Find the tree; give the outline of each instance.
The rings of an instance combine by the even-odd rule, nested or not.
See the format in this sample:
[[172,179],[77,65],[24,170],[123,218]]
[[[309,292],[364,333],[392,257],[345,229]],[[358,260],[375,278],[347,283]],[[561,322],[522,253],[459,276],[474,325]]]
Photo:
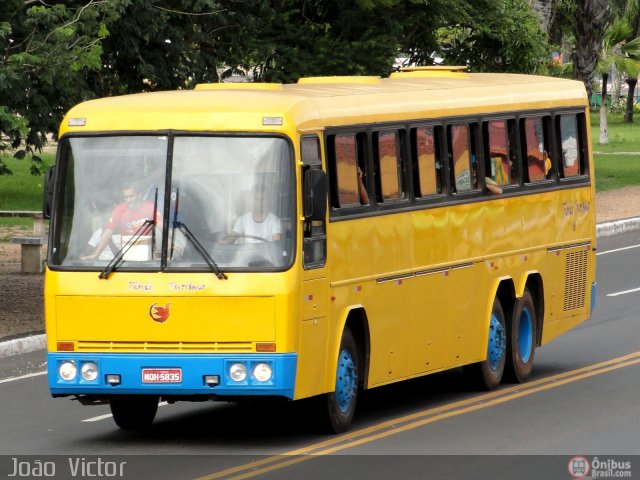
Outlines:
[[574,72],[575,78],[584,82],[588,97],[591,98],[592,90],[592,83],[603,41],[605,32],[612,18],[612,12],[608,0],[576,0],[574,31],[575,37],[574,62]]
[[[192,88],[196,83],[221,81],[234,72],[250,73],[253,81],[292,82],[303,76],[328,75],[386,75],[390,73],[400,52],[408,54],[410,63],[429,65],[435,55],[443,56],[448,64],[469,63],[474,70],[533,72],[546,56],[546,42],[525,0],[171,0],[69,0],[63,3],[47,3],[43,0],[5,0],[6,6],[0,12],[0,153],[11,151],[19,158],[31,155],[34,160],[32,171],[37,174],[40,169],[38,154],[50,134],[55,133],[65,112],[76,103],[96,97],[165,89]],[[9,171],[0,159],[0,174]]]
[[601,52],[597,67],[597,71],[601,74],[602,80],[602,99],[600,109],[600,136],[599,141],[600,145],[604,145],[608,144],[607,105],[607,85],[610,70],[614,67],[622,74],[631,77],[637,78],[640,73],[640,37],[627,42],[633,30],[625,18],[621,18],[608,28],[605,35]]
[[553,0],[530,0],[529,3],[531,9],[539,16],[541,29],[544,33],[549,34],[551,28],[553,16]]
[[[630,0],[625,13],[625,17],[631,26],[632,32],[631,36],[635,38],[640,37],[640,0]],[[628,88],[627,98],[624,119],[624,123],[633,123],[633,117],[635,101],[635,95],[634,95],[638,81],[638,76],[628,76],[626,81]]]
[[440,52],[449,64],[467,64],[475,71],[534,73],[549,55],[549,47],[545,34],[541,31],[537,17],[530,9],[525,0],[478,0],[459,2],[461,6],[449,10],[455,14],[455,18],[448,18],[448,23],[439,30]]
[[275,82],[292,82],[303,76],[336,75],[383,75],[390,72],[399,51],[399,41],[402,27],[401,18],[392,13],[401,1],[396,0],[266,0],[257,5],[260,18],[252,23],[256,30],[248,33],[247,53],[239,64],[252,72],[254,78],[260,81]]
[[[21,159],[31,154],[33,174],[39,174],[42,162],[36,154],[46,142],[48,134],[56,131],[64,113],[71,105],[93,95],[86,81],[86,72],[98,70],[102,67],[100,60],[102,51],[101,42],[109,33],[106,25],[117,15],[120,7],[125,4],[126,0],[71,2],[51,6],[35,1],[6,0],[0,16],[0,118],[0,153],[6,153],[8,149],[15,151],[14,156]],[[11,173],[0,156],[0,174]]]

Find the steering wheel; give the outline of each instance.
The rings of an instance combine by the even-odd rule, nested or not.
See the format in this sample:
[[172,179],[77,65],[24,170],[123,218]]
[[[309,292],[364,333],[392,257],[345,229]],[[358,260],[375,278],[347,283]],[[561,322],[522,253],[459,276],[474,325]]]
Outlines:
[[266,242],[271,241],[265,238],[257,236],[245,234],[238,234],[235,233],[232,235],[236,238],[246,238],[253,239],[257,240],[261,242]]

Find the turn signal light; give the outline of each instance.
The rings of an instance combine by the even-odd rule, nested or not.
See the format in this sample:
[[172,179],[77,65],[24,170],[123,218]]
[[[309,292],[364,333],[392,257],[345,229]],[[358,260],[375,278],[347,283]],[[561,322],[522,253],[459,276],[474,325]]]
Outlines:
[[256,346],[256,351],[259,352],[276,352],[276,343],[257,343]]
[[75,350],[75,347],[74,342],[57,342],[57,351],[64,352],[71,352]]

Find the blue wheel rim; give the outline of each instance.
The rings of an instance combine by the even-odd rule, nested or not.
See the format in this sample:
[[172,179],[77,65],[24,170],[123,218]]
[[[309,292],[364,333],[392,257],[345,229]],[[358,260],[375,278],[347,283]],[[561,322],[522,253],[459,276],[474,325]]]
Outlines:
[[521,359],[523,363],[527,363],[531,357],[533,339],[532,337],[533,333],[532,320],[531,314],[528,307],[524,307],[521,312],[519,321],[518,338],[518,347]]
[[499,368],[505,356],[506,344],[506,333],[502,324],[496,315],[491,314],[488,348],[488,358],[489,366],[492,371],[497,371]]
[[337,371],[336,385],[335,394],[339,409],[343,413],[347,413],[350,409],[357,390],[357,371],[351,353],[347,350],[342,350],[339,355]]

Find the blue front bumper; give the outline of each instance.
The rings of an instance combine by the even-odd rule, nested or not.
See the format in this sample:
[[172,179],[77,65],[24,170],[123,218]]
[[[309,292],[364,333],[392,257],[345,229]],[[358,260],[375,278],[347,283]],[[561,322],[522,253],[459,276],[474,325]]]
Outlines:
[[[231,355],[207,354],[190,355],[176,354],[125,354],[83,353],[48,353],[48,380],[52,395],[115,395],[138,394],[173,395],[266,396],[280,396],[292,399],[294,394],[297,354],[253,354]],[[147,383],[143,381],[143,369],[180,371],[180,381],[175,383]],[[259,382],[251,373],[258,363],[266,363],[271,367],[273,374],[269,381]],[[230,366],[242,362],[250,373],[244,381],[238,382],[231,379],[229,375]],[[59,373],[60,364],[67,361],[73,361],[79,372],[73,380],[64,380]],[[82,366],[88,362],[94,362],[98,368],[97,378],[92,381],[84,380],[80,374]],[[120,375],[120,384],[114,385],[106,383],[107,375]],[[205,384],[205,376],[217,376],[220,382],[216,385]]]

